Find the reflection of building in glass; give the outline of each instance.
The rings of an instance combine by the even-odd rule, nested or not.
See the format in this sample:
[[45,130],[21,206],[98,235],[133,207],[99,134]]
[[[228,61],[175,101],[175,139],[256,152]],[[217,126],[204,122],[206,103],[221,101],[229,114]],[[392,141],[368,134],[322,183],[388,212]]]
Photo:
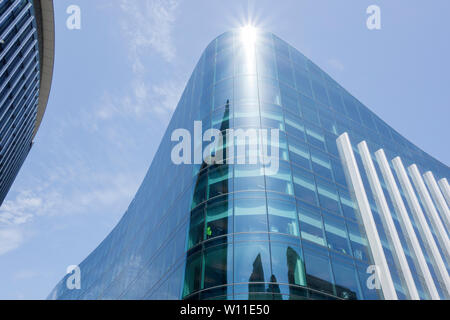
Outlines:
[[54,52],[54,31],[53,0],[18,1],[5,0],[0,2],[0,159],[0,206],[5,198],[32,146],[34,138],[38,130],[46,108],[52,79]]
[[[274,35],[249,29],[222,34],[207,47],[190,78],[158,151],[140,189],[121,221],[106,239],[80,265],[83,276],[82,290],[66,290],[64,278],[49,297],[60,299],[369,299],[448,298],[448,284],[443,271],[448,266],[446,236],[448,229],[448,204],[445,199],[449,168],[423,152],[397,133],[302,54]],[[193,131],[194,121],[202,120],[204,129],[280,129],[279,170],[272,176],[259,164],[176,165],[171,162],[172,132],[180,127]],[[376,262],[385,271],[380,276],[382,289],[371,288],[371,268]],[[408,168],[416,163],[420,174],[411,169],[406,175],[396,157],[400,157]],[[421,173],[432,171],[433,175],[422,185]],[[372,156],[367,157],[362,141],[366,141]],[[382,148],[389,162],[385,163],[381,152],[372,153]]]
[[[258,298],[258,296],[253,294],[258,293],[263,293],[267,290],[265,290],[264,277],[264,272],[261,259],[261,255],[259,253],[253,263],[253,270],[248,281],[249,282],[248,286],[249,298],[252,299]],[[272,283],[273,281],[273,276],[272,274],[271,281]]]

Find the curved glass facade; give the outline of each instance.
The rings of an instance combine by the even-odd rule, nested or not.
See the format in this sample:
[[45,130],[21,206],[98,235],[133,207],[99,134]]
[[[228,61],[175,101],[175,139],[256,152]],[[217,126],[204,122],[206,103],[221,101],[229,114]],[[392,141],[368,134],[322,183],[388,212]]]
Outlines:
[[[192,74],[150,168],[138,192],[121,221],[97,249],[81,263],[81,290],[69,290],[66,285],[69,275],[63,278],[48,298],[57,299],[384,299],[383,291],[367,287],[370,275],[367,270],[374,262],[356,202],[349,188],[336,141],[341,134],[348,133],[353,143],[366,140],[372,151],[383,147],[389,159],[400,155],[405,163],[416,163],[423,172],[431,170],[438,179],[450,177],[449,168],[428,155],[398,134],[302,54],[271,33],[238,30],[225,33],[209,44]],[[182,127],[194,133],[194,121],[202,121],[203,129],[214,128],[224,132],[228,129],[279,129],[279,169],[276,174],[265,174],[265,166],[258,164],[219,164],[175,165],[170,158],[175,143],[170,139],[173,131]],[[397,269],[371,193],[367,191],[398,297],[406,299],[408,295]],[[405,252],[421,298],[428,300],[412,254]],[[397,228],[401,239],[407,248],[401,228]],[[438,278],[432,273],[436,286],[440,288]],[[361,163],[360,156],[355,148],[356,160]],[[236,155],[225,152],[225,159]],[[444,290],[439,289],[442,298],[446,298]]]

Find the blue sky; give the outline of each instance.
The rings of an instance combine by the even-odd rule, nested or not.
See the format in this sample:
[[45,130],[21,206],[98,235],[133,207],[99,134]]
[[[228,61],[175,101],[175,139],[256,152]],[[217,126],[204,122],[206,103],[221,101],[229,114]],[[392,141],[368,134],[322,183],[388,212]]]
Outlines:
[[[448,0],[421,1],[355,0],[338,1],[312,0],[253,0],[56,0],[55,5],[56,27],[56,57],[53,87],[45,117],[32,149],[0,211],[0,299],[44,299],[65,273],[67,266],[79,263],[105,238],[126,210],[145,174],[187,80],[206,45],[220,33],[253,21],[257,26],[273,32],[301,51],[389,124],[411,141],[446,164],[450,163],[448,124],[450,117],[450,51],[448,15],[450,4]],[[366,26],[366,8],[374,3],[381,6],[382,30],[370,32]],[[66,8],[73,3],[81,7],[82,30],[67,30],[66,25]]]

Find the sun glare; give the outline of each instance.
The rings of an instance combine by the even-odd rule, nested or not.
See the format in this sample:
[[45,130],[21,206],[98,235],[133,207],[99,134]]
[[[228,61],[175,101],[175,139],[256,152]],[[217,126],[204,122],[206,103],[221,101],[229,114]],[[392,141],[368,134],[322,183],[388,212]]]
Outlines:
[[253,26],[251,25],[247,25],[241,28],[241,37],[242,41],[246,46],[250,46],[255,44],[256,40],[257,29]]

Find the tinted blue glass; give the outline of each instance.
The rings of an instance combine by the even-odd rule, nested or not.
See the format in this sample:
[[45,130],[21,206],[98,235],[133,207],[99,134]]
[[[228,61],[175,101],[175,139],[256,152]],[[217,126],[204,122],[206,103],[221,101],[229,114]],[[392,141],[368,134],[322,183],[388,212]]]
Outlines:
[[268,232],[267,219],[266,198],[260,199],[235,199],[235,225],[234,229],[236,233],[243,232],[254,232],[258,231],[263,232]]
[[303,142],[293,137],[289,137],[289,142],[290,160],[291,160],[293,164],[300,166],[308,170],[311,170],[311,167],[310,154],[308,146]]
[[[45,109],[42,98],[39,103],[40,83],[41,55],[39,44],[42,40],[44,30],[38,30],[39,21],[35,19],[35,14],[41,15],[40,11],[35,13],[33,1],[2,1],[0,8],[2,19],[0,26],[2,41],[0,48],[1,61],[0,76],[0,205],[1,205],[31,148],[35,129],[39,127],[40,120],[37,119],[37,111]],[[52,61],[51,57],[45,62]]]
[[270,232],[287,234],[298,237],[299,233],[297,217],[297,212],[295,202],[282,201],[270,199],[268,199],[269,228]]
[[225,285],[233,282],[232,274],[233,266],[233,249],[231,245],[219,245],[205,250],[204,257],[205,264],[204,271],[204,288],[217,287],[215,286]]
[[298,213],[300,224],[301,235],[302,239],[309,241],[322,246],[326,246],[326,241],[322,216],[318,208],[299,201],[297,203]]
[[[407,165],[417,162],[422,172],[433,171],[437,178],[450,177],[448,167],[438,162],[404,139],[303,55],[283,41],[269,33],[257,33],[255,50],[243,42],[240,32],[229,32],[216,39],[207,47],[189,81],[141,188],[119,224],[96,250],[81,264],[84,282],[83,289],[79,291],[66,290],[64,277],[50,297],[66,299],[95,298],[159,299],[165,298],[212,299],[288,299],[298,298],[321,299],[380,299],[380,292],[367,288],[368,267],[374,264],[358,209],[350,193],[336,143],[337,136],[348,131],[353,145],[365,139],[372,151],[383,146],[390,160],[397,156],[404,157]],[[172,131],[176,128],[193,129],[194,120],[203,120],[203,131],[212,127],[223,131],[230,128],[257,129],[262,128],[279,129],[279,170],[272,175],[259,164],[246,164],[250,149],[245,149],[247,158],[233,156],[234,163],[209,165],[205,163],[179,166],[170,161]],[[398,273],[392,272],[399,296],[404,296]],[[421,283],[413,258],[409,259],[415,282]],[[372,193],[366,193],[376,215],[376,205]],[[361,176],[367,189],[371,190],[364,171]],[[421,239],[419,240],[427,260],[431,261]],[[421,297],[427,297],[422,286],[418,285]],[[376,218],[383,240],[382,223]],[[360,157],[356,154],[359,168],[363,167]],[[225,145],[231,145],[231,138],[225,138]],[[0,112],[0,131],[3,124]],[[388,260],[392,265],[392,257],[388,254]],[[233,154],[226,151],[226,158]]]
[[309,173],[302,169],[293,167],[293,178],[295,194],[297,198],[309,203],[316,204],[317,202],[317,198],[315,182],[313,175]]
[[317,81],[313,80],[312,82],[312,86],[314,91],[315,98],[320,102],[325,105],[329,105],[329,103],[327,93],[325,87]]
[[332,272],[331,267],[330,260],[326,251],[318,247],[310,245],[304,247],[304,253],[306,272],[306,279],[308,286],[316,290],[321,291],[332,294],[334,294],[334,289]]
[[244,242],[240,243],[236,243],[234,251],[234,283],[248,283],[248,292],[266,292],[266,285],[259,283],[264,282],[270,282],[271,274],[269,247],[269,242],[265,242],[249,243]]
[[324,219],[324,223],[327,241],[329,248],[344,254],[351,254],[349,239],[345,222],[344,220],[330,214],[324,213],[323,217]]
[[295,72],[296,86],[298,91],[305,95],[309,97],[312,97],[312,93],[311,84],[310,80],[306,71],[300,68],[295,67]]
[[332,256],[332,265],[335,282],[336,293],[339,297],[350,300],[362,299],[362,294],[360,290],[358,275],[355,267],[352,260],[341,257],[336,256]]
[[301,248],[299,246],[291,245],[286,243],[276,242],[272,241],[271,244],[272,270],[273,278],[277,283],[299,285],[304,286],[306,285],[305,270]]

